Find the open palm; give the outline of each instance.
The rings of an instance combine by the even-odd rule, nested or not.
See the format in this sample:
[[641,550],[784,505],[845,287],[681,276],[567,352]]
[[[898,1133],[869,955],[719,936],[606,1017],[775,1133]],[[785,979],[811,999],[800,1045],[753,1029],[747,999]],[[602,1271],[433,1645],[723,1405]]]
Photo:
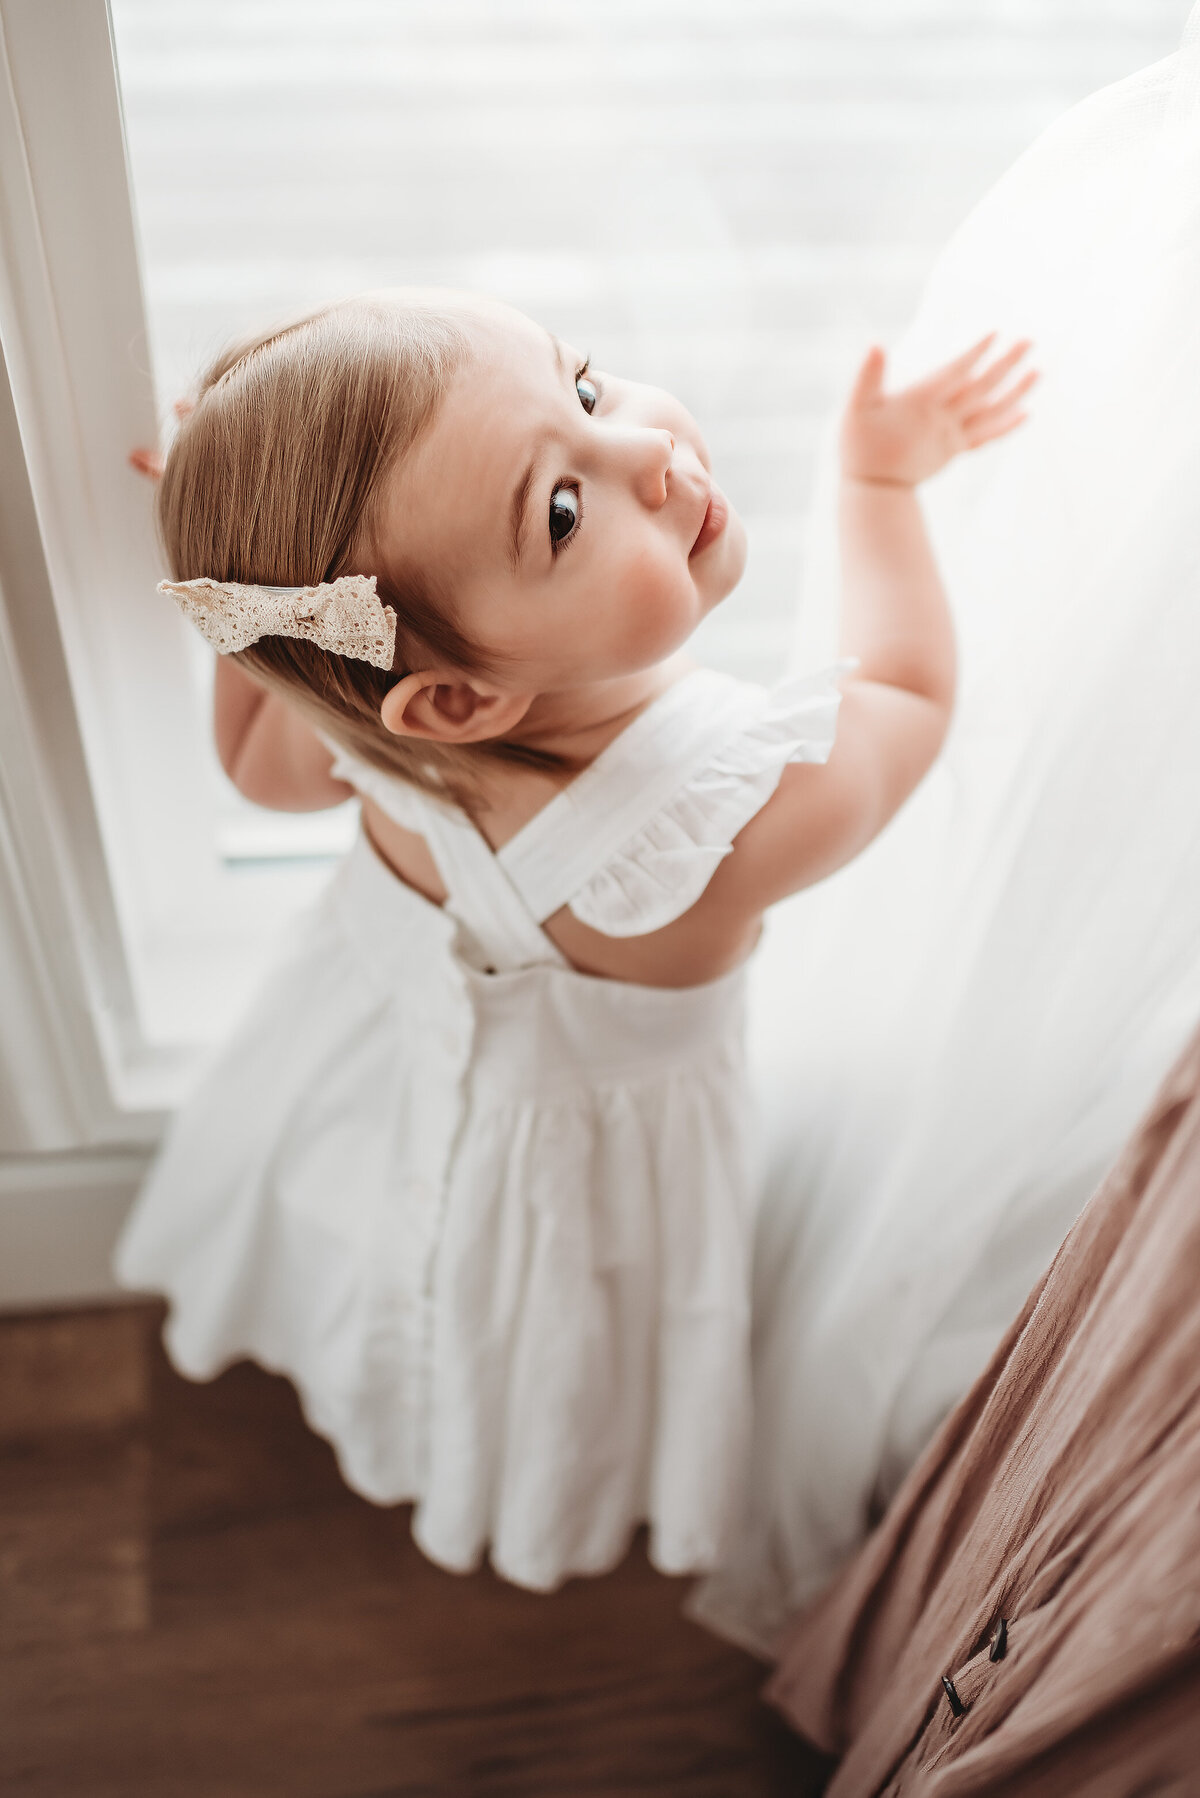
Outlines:
[[942,368],[913,385],[891,394],[884,392],[885,354],[878,346],[870,350],[857,375],[842,423],[841,452],[843,473],[851,478],[912,486],[934,475],[957,455],[1012,432],[1027,417],[1020,404],[1039,376],[1032,370],[1013,378],[1031,345],[1023,340],[991,362],[983,362],[996,337],[994,332]]

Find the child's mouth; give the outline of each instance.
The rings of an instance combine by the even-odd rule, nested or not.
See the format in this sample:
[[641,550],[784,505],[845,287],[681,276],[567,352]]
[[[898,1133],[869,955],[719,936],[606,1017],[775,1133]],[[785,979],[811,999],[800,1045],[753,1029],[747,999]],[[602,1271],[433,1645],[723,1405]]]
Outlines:
[[715,484],[711,489],[708,505],[698,534],[689,554],[690,559],[703,551],[723,532],[728,520],[728,502]]

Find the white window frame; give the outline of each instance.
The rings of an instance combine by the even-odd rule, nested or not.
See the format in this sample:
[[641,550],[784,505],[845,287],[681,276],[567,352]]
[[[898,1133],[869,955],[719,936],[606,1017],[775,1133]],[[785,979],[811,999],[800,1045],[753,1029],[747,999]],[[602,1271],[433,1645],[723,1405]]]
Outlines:
[[159,431],[111,23],[105,0],[0,0],[0,652],[0,1155],[155,1141],[204,1048],[203,996],[251,981],[280,919],[320,876],[229,871],[218,855],[211,772],[183,620],[154,590],[162,572],[151,525],[151,488],[126,463],[131,446],[156,442]]

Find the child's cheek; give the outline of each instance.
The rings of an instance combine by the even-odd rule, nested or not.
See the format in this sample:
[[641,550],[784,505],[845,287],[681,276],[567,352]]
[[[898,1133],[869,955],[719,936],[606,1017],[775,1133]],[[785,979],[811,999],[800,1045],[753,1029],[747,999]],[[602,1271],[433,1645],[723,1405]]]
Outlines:
[[677,648],[696,625],[694,590],[676,555],[670,556],[649,547],[627,558],[619,575],[621,652],[631,665],[643,666],[660,660]]

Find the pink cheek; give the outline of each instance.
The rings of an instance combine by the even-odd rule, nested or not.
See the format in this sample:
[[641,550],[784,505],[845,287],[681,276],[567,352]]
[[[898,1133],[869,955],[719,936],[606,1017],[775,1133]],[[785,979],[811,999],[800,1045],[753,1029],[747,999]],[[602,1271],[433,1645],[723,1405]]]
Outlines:
[[625,596],[621,607],[622,649],[629,658],[647,662],[660,659],[677,647],[683,635],[689,634],[693,619],[693,598],[690,581],[673,559],[647,551],[627,560],[618,578],[620,592]]

